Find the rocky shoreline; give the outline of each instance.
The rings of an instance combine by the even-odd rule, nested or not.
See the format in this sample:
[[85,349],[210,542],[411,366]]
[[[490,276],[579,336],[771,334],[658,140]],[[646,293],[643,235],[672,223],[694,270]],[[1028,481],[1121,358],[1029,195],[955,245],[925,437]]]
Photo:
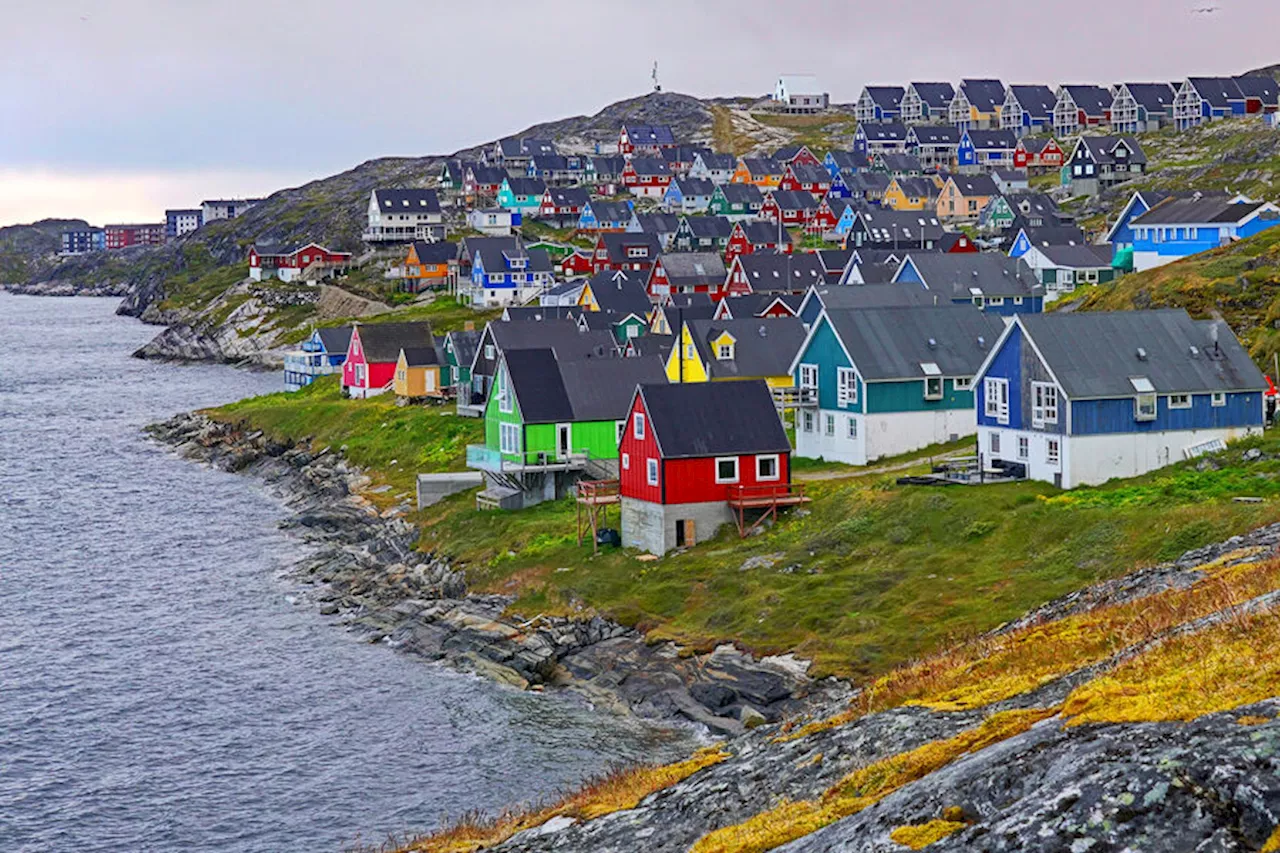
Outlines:
[[222,470],[259,477],[285,502],[290,514],[283,525],[314,546],[291,572],[320,610],[372,642],[385,642],[402,650],[523,689],[566,691],[595,706],[657,723],[694,723],[720,735],[737,735],[754,726],[837,703],[851,695],[849,686],[833,679],[813,680],[807,673],[808,663],[790,656],[757,659],[727,644],[702,655],[666,642],[651,644],[637,631],[598,617],[580,620],[541,616],[525,621],[508,613],[511,597],[470,592],[465,577],[446,557],[416,551],[417,531],[401,517],[407,506],[381,512],[357,492],[370,481],[334,451],[317,452],[195,414],[184,414],[148,428],[152,436],[184,457]]

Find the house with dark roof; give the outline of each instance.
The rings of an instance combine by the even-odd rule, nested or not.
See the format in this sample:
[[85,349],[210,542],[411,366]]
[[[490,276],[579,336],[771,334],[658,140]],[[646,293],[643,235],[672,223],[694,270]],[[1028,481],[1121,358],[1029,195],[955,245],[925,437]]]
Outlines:
[[1051,137],[1022,137],[1015,148],[1013,164],[1014,168],[1026,170],[1030,173],[1035,174],[1060,171],[1065,159],[1065,154],[1057,142]]
[[467,465],[484,473],[485,487],[477,497],[478,509],[519,509],[566,496],[579,478],[588,475],[596,479],[617,476],[618,443],[637,385],[663,381],[662,363],[654,357],[559,361],[551,348],[507,350],[501,356],[485,407],[485,444],[467,447]]
[[480,408],[464,412],[465,405],[482,406],[488,396],[501,354],[507,350],[552,349],[559,361],[618,358],[617,343],[612,333],[606,330],[583,330],[575,320],[562,315],[562,311],[552,310],[557,316],[531,321],[498,321],[487,324],[476,344],[470,368],[471,378],[471,396],[459,394],[459,413],[480,416]]
[[728,217],[716,215],[705,215],[701,216],[682,216],[671,243],[671,249],[678,252],[699,251],[714,251],[722,253],[727,246],[733,230],[733,223]]
[[438,336],[432,346],[402,347],[398,356],[393,377],[392,390],[398,402],[411,404],[430,399],[443,399],[453,390],[445,385],[442,378],[442,372],[447,372],[441,347],[441,340]]
[[467,199],[473,201],[480,199],[491,199],[495,198],[503,182],[508,176],[506,170],[500,167],[476,164],[468,167],[463,181],[462,192]]
[[736,222],[725,250],[726,261],[731,262],[733,258],[739,255],[757,252],[771,252],[790,253],[793,249],[793,243],[789,232],[780,223],[756,220]]
[[846,246],[857,249],[870,248],[901,250],[933,251],[941,239],[944,230],[937,216],[931,211],[898,211],[886,208],[861,210],[856,213],[855,219],[846,237]]
[[594,272],[623,270],[647,273],[664,248],[658,236],[650,233],[602,233],[597,238],[594,256]]
[[[894,307],[824,307],[816,317],[790,366],[802,406],[796,420],[796,455],[860,465],[976,433],[972,380],[1004,328],[1002,319],[967,306],[949,305]],[[865,290],[869,287],[828,288],[828,293]]]
[[852,151],[832,150],[827,152],[823,159],[822,164],[833,179],[843,173],[853,173],[868,165],[865,156]]
[[618,270],[598,273],[583,284],[577,300],[580,317],[585,318],[590,328],[607,328],[621,344],[646,333],[653,306],[646,288],[645,274]]
[[716,185],[710,180],[691,177],[676,177],[668,186],[662,200],[664,210],[678,214],[698,213],[705,212],[709,206]]
[[1010,85],[1006,89],[1004,102],[1000,114],[1000,128],[1013,132],[1019,138],[1027,135],[1046,132],[1052,128],[1055,107],[1057,99],[1053,91],[1047,85]]
[[1133,220],[1142,215],[1158,204],[1171,197],[1184,198],[1198,197],[1205,199],[1216,197],[1224,201],[1233,199],[1248,200],[1243,196],[1231,196],[1223,191],[1211,191],[1203,190],[1174,193],[1158,190],[1146,189],[1133,192],[1111,226],[1105,239],[1112,246],[1117,268],[1133,271],[1132,259],[1134,238]]
[[521,216],[534,215],[540,212],[543,197],[548,185],[540,178],[520,177],[508,177],[503,181],[496,198],[496,205],[513,213],[521,214]]
[[901,103],[901,120],[908,125],[930,124],[944,122],[947,118],[955,93],[954,87],[948,82],[912,82],[906,87]]
[[855,155],[862,158],[862,165],[869,164],[878,153],[907,153],[907,126],[897,122],[887,122],[889,123],[866,125],[859,124],[854,133],[853,148]]
[[730,153],[700,152],[695,155],[693,164],[689,171],[689,177],[710,181],[716,185],[726,184],[730,181],[737,166],[737,159]]
[[512,304],[523,304],[538,297],[541,292],[552,285],[554,276],[551,260],[544,249],[526,249],[520,237],[469,237],[463,241],[461,251],[464,262],[470,264],[469,280],[459,283],[458,294],[459,300],[474,307],[499,307]]
[[739,182],[716,185],[709,203],[708,210],[712,215],[723,217],[732,222],[753,219],[759,215],[764,196],[760,188],[754,184]]
[[376,189],[371,191],[367,211],[367,226],[361,238],[367,243],[407,243],[416,240],[430,240],[443,239],[445,232],[442,212],[436,190],[419,188],[415,189]]
[[633,156],[624,167],[621,176],[623,185],[634,195],[639,197],[662,199],[673,177],[672,173],[664,159],[656,157]]
[[730,183],[753,185],[764,191],[777,187],[781,180],[786,166],[770,158],[764,157],[740,157]]
[[900,86],[866,86],[863,90],[858,100],[855,104],[854,113],[859,124],[898,121],[901,116],[902,101],[906,90]]
[[725,298],[716,303],[716,310],[713,319],[719,321],[739,319],[762,318],[774,319],[779,318],[792,318],[798,316],[799,307],[804,297],[794,294],[760,293]]
[[1181,84],[1174,101],[1174,124],[1181,130],[1206,122],[1224,118],[1263,114],[1280,110],[1280,83],[1268,76],[1257,75],[1236,77],[1190,77]]
[[777,294],[803,294],[811,287],[824,285],[827,280],[827,274],[822,261],[815,252],[784,254],[767,252],[737,255],[731,262],[724,284],[724,294],[731,296],[766,293]]
[[1027,251],[1020,256],[1021,260],[1029,266],[1045,289],[1045,302],[1051,302],[1063,294],[1073,292],[1077,286],[1109,283],[1117,276],[1112,264],[1112,249],[1106,244],[1081,243],[1073,244],[1033,243]]
[[685,319],[678,346],[673,348],[665,366],[667,380],[674,383],[712,383],[752,379],[765,380],[770,388],[783,392],[794,386],[789,366],[806,334],[802,324],[797,317],[767,319],[748,317],[734,320],[703,320]]
[[911,154],[906,153],[882,152],[873,157],[870,168],[870,172],[886,175],[890,177],[919,177],[924,172],[918,158]]
[[949,171],[956,168],[957,154],[962,129],[953,125],[914,125],[909,127],[906,140],[906,151],[919,159],[922,171]]
[[725,285],[727,271],[721,254],[715,251],[705,252],[680,252],[665,254],[658,258],[649,274],[645,290],[649,299],[655,303],[665,303],[672,294],[704,293],[715,296],[720,296]]
[[[256,243],[251,246],[248,253],[249,276],[254,282],[274,278],[284,282],[304,281],[315,282],[347,267],[353,254],[329,249],[316,243],[312,242],[300,245],[292,244]],[[107,226],[107,233],[110,238],[111,226]]]
[[666,125],[652,125],[624,124],[619,130],[618,154],[629,158],[634,155],[659,157],[665,148],[674,148],[677,144],[671,127]]
[[1156,131],[1173,123],[1176,92],[1169,83],[1132,83],[1117,84],[1110,111],[1110,124],[1113,132],[1127,134]]
[[591,199],[583,207],[578,222],[578,231],[589,233],[621,232],[625,230],[630,221],[634,211],[633,204],[629,201],[609,201],[598,199]]
[[948,122],[963,130],[968,128],[987,129],[998,127],[1000,113],[1005,97],[1005,85],[997,79],[963,79],[948,108]]
[[554,155],[558,153],[554,142],[548,139],[522,138],[507,138],[496,142],[487,154],[487,159],[490,164],[507,170],[514,174],[523,174],[533,157],[540,155]]
[[1263,432],[1266,380],[1225,322],[1192,319],[1182,308],[1150,311],[1049,313],[1014,317],[975,376],[978,451],[982,470],[996,469],[1067,488],[1137,476],[1181,460],[1224,448],[1227,441]]
[[459,266],[459,247],[456,243],[442,240],[437,242],[415,241],[409,245],[403,266],[403,289],[414,294],[433,288],[449,289],[457,285]]
[[761,207],[760,218],[772,222],[781,222],[784,227],[804,227],[814,215],[818,205],[814,195],[806,191],[775,189],[767,193]]
[[475,329],[469,320],[465,328],[448,332],[438,338],[443,357],[441,368],[441,382],[457,394],[461,389],[463,397],[467,397],[471,379],[471,368],[482,332]]
[[625,232],[651,234],[657,237],[660,246],[664,249],[669,246],[679,226],[680,218],[677,214],[663,212],[642,213],[634,212]]
[[783,176],[778,186],[778,190],[789,191],[802,191],[819,198],[825,195],[832,185],[832,177],[822,165],[803,162],[789,163],[785,168]]
[[537,216],[542,220],[553,223],[558,227],[565,227],[571,225],[580,225],[581,216],[590,200],[588,189],[581,187],[560,187],[548,186],[540,201]]
[[352,329],[342,370],[341,390],[344,397],[363,399],[383,393],[391,388],[401,350],[407,348],[434,348],[435,343],[430,324],[426,322],[403,322],[399,323],[374,323],[356,324]]
[[676,547],[688,547],[714,537],[721,526],[741,521],[743,505],[755,499],[776,508],[800,502],[793,494],[789,464],[791,448],[767,384],[760,381],[701,385],[644,384],[636,389],[619,447],[622,544],[660,555]]
[[1130,222],[1134,232],[1133,253],[1133,268],[1137,271],[1149,269],[1244,239],[1280,224],[1280,208],[1269,202],[1254,202],[1240,197],[1226,198],[1220,196],[1192,197],[1167,198]]
[[821,162],[807,145],[799,145],[785,146],[776,150],[772,155],[772,159],[784,165],[820,166]]
[[[1020,258],[1034,247],[1057,246],[1071,246],[1084,245],[1088,242],[1083,231],[1077,226],[1068,224],[1033,227],[1023,224],[1022,220],[1015,220],[1014,227],[1008,232],[1013,234],[1008,255],[1013,258]],[[1108,245],[1108,254],[1112,253]]]
[[1067,160],[1069,185],[1072,195],[1094,195],[1117,184],[1140,176],[1146,172],[1147,159],[1145,153],[1135,138],[1130,136],[1080,136]]
[[1110,90],[1099,86],[1082,84],[1060,85],[1057,91],[1057,101],[1054,107],[1053,130],[1058,137],[1074,136],[1095,127],[1107,123],[1110,109],[1114,100]]
[[1014,160],[1014,153],[1017,146],[1017,138],[1013,131],[997,129],[992,130],[964,129],[957,150],[957,167],[963,173],[989,172],[998,168],[1011,168]]
[[[946,305],[948,300],[939,300],[938,295],[919,288],[897,286],[886,280],[881,283],[860,283],[856,281],[810,288],[800,300],[796,312],[806,329],[811,329],[821,313],[827,310]],[[848,270],[852,271],[871,264],[851,264]]]
[[1043,310],[1044,290],[1029,267],[1019,259],[1010,258],[1000,253],[961,253],[911,252],[904,258],[893,280],[894,284],[915,284],[956,304],[971,304],[987,312],[1007,316],[1024,313],[1037,313]]
[[586,174],[586,166],[582,157],[576,155],[538,154],[531,158],[524,176],[541,180],[549,186],[562,186],[580,183]]
[[664,338],[669,342],[674,340],[675,330],[680,329],[686,320],[703,319],[713,319],[716,313],[717,307],[708,294],[673,294],[669,301],[665,304],[655,306],[651,314],[649,329],[649,336],[656,336]]
[[948,177],[940,190],[935,209],[938,218],[953,221],[976,221],[985,207],[1000,191],[993,180],[988,174],[955,174]]
[[351,325],[342,327],[313,329],[310,335],[300,343],[297,349],[286,352],[284,358],[284,391],[294,391],[313,383],[317,377],[339,372],[347,354],[352,330]]

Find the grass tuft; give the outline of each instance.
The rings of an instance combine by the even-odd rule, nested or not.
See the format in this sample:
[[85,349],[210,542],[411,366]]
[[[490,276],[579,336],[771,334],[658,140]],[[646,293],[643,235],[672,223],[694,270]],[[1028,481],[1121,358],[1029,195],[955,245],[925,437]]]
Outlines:
[[966,828],[968,824],[962,821],[953,821],[942,819],[935,819],[924,824],[900,826],[891,831],[890,837],[894,842],[914,850],[920,850],[940,840]]

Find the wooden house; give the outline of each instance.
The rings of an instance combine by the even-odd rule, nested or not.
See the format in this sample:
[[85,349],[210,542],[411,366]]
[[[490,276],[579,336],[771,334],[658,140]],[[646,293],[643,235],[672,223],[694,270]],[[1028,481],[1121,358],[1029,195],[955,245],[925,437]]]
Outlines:
[[759,251],[774,251],[789,253],[793,250],[793,245],[789,232],[778,223],[754,220],[735,222],[725,253],[726,263],[731,262],[734,257],[741,254],[749,254]]
[[863,89],[854,109],[855,118],[859,124],[867,124],[899,121],[901,117],[902,105],[905,89],[899,86],[868,86]]
[[1074,136],[1108,122],[1110,110],[1114,98],[1108,89],[1094,85],[1063,85],[1058,88],[1057,99],[1054,110],[1054,132],[1059,137]]
[[727,276],[723,279],[724,289],[719,295],[733,297],[764,294],[803,294],[811,287],[824,285],[827,280],[827,273],[817,253],[809,252],[788,254],[762,253],[737,255],[731,262]]
[[594,199],[588,201],[583,207],[578,222],[578,230],[589,234],[593,234],[625,231],[635,210],[630,201],[610,201]]
[[1009,85],[1007,89],[1000,116],[1000,128],[1013,132],[1017,138],[1029,135],[1046,132],[1052,129],[1055,108],[1057,99],[1053,91],[1046,85]]
[[1017,144],[1017,139],[1012,130],[992,130],[964,129],[961,134],[961,138],[957,148],[957,166],[960,172],[968,174],[987,172],[999,168],[1009,168],[1013,166],[1014,154]]
[[939,219],[955,221],[976,221],[984,207],[999,191],[991,177],[984,174],[974,175],[952,175],[948,177],[939,194],[936,206],[936,212]]
[[664,303],[673,294],[705,293],[717,297],[724,288],[727,272],[724,261],[718,251],[704,252],[679,252],[663,255],[656,261],[650,273],[646,287],[648,298],[657,303]]
[[823,164],[805,144],[797,146],[786,146],[775,151],[771,157],[774,161],[784,165],[818,166]]
[[509,176],[503,180],[496,198],[497,206],[522,216],[535,215],[541,212],[543,197],[548,187],[541,178],[513,177]]
[[294,391],[310,385],[318,377],[339,372],[346,357],[350,342],[352,326],[314,329],[308,337],[300,343],[297,349],[286,352],[284,358],[284,387],[286,391]]
[[632,219],[628,222],[626,233],[640,233],[651,234],[657,237],[659,245],[665,250],[671,243],[679,226],[680,218],[677,214],[660,212],[645,213],[633,212]]
[[435,343],[430,324],[425,322],[356,324],[353,328],[342,370],[341,388],[343,396],[362,399],[383,393],[390,388],[395,377],[396,366],[402,349],[433,348]]
[[760,188],[753,184],[738,182],[718,185],[713,192],[707,210],[713,215],[727,218],[731,222],[753,219],[759,215],[764,196]]
[[709,180],[716,186],[730,182],[737,167],[737,160],[732,154],[708,152],[699,152],[695,156],[693,164],[689,170],[689,177],[704,180]]
[[526,248],[520,237],[467,237],[460,245],[461,263],[470,265],[470,273],[465,280],[460,280],[457,292],[459,300],[474,307],[499,307],[512,304],[524,304],[535,298],[555,281],[552,265],[546,250]]
[[1173,124],[1176,92],[1169,83],[1121,83],[1116,86],[1110,110],[1110,124],[1113,133],[1130,134],[1154,131]]
[[688,547],[712,538],[722,525],[735,523],[735,512],[754,499],[772,500],[773,506],[793,502],[790,468],[790,445],[767,386],[762,381],[708,386],[648,384],[636,388],[619,446],[622,543],[660,555],[676,547]]
[[709,179],[688,177],[672,179],[662,199],[662,205],[665,210],[678,214],[701,213],[708,209],[716,185]]
[[470,368],[471,389],[468,396],[459,388],[458,413],[482,417],[502,353],[534,349],[552,349],[559,361],[613,358],[619,356],[616,337],[609,330],[585,329],[558,309],[550,308],[520,321],[496,321],[488,323],[477,342]]
[[409,247],[404,263],[403,270],[404,289],[409,292],[416,293],[431,289],[451,289],[457,285],[459,267],[458,256],[459,247],[456,243],[445,241],[432,242],[414,241]]
[[782,390],[793,387],[790,364],[804,338],[805,330],[798,318],[781,318],[765,321],[760,318],[751,317],[737,320],[685,320],[676,345],[672,349],[665,366],[667,381],[674,383],[700,383],[754,379],[765,381],[770,388]]
[[930,124],[945,122],[948,116],[950,107],[955,95],[954,87],[948,82],[911,82],[905,89],[901,103],[901,122],[910,125]]
[[885,206],[898,211],[910,211],[935,210],[940,191],[936,183],[931,179],[922,177],[896,177],[891,180],[882,202]]
[[452,390],[444,383],[444,360],[438,341],[436,345],[419,347],[402,347],[397,358],[392,387],[398,402],[415,403],[431,398],[442,399]]
[[623,270],[647,273],[662,251],[662,245],[657,236],[653,234],[637,233],[605,233],[598,235],[594,255],[594,272]]
[[283,246],[254,244],[248,252],[249,277],[255,282],[275,278],[287,283],[306,279],[314,281],[345,268],[351,261],[352,253],[335,251],[313,242],[302,245]]
[[543,181],[548,186],[565,186],[579,184],[586,178],[586,165],[582,157],[575,155],[545,154],[536,154],[531,158],[525,173],[526,177]]
[[858,125],[853,136],[853,151],[865,163],[870,163],[878,153],[907,153],[907,127],[901,123],[891,122],[877,125]]
[[[972,380],[1005,327],[1002,319],[965,306],[837,307],[833,304],[818,313],[790,366],[802,402],[796,425],[796,454],[801,457],[861,465],[976,433]],[[859,291],[881,285],[827,289]]]
[[804,227],[812,217],[817,207],[817,202],[813,194],[803,191],[792,191],[777,189],[767,193],[761,207],[760,218],[772,222],[781,222],[784,227]]
[[675,252],[693,252],[712,251],[723,253],[727,246],[733,230],[733,224],[728,217],[715,215],[682,217],[674,235],[671,247]]
[[619,131],[618,154],[630,158],[634,156],[645,156],[658,157],[662,155],[664,149],[678,145],[670,126],[664,125],[652,125],[624,124]]
[[956,168],[961,129],[953,125],[915,125],[909,127],[906,142],[907,151],[919,159],[922,171],[950,171]]
[[800,163],[791,163],[786,166],[781,180],[778,186],[778,190],[789,191],[800,191],[809,193],[817,197],[823,196],[830,190],[832,178],[825,168],[818,164]]
[[782,179],[784,167],[772,159],[759,157],[741,157],[730,182],[734,183],[754,185],[764,190],[776,188]]
[[632,194],[641,197],[661,199],[665,193],[672,179],[672,173],[662,158],[634,156],[628,161],[622,172],[622,183]]
[[1060,171],[1066,159],[1063,150],[1052,137],[1024,137],[1019,139],[1014,151],[1013,168],[1025,169],[1032,174]]
[[1005,98],[1005,86],[997,79],[963,79],[948,108],[948,122],[963,130],[968,128],[983,129],[999,128],[1000,124],[1000,114]]
[[367,223],[361,239],[372,245],[390,243],[406,243],[414,240],[441,239],[446,235],[442,212],[436,190],[420,188],[412,189],[379,189],[371,190],[366,212]]
[[462,194],[469,200],[474,201],[495,199],[502,183],[508,175],[504,168],[477,164],[472,164],[467,168],[462,187]]
[[470,386],[471,376],[471,366],[474,360],[477,346],[482,333],[475,328],[469,320],[464,329],[451,331],[440,337],[440,349],[443,355],[441,366],[440,381],[443,386],[452,390],[456,393],[458,389],[466,389]]
[[955,304],[970,304],[988,313],[1009,316],[1025,313],[1038,313],[1043,310],[1044,289],[1028,266],[1019,260],[995,252],[965,253],[926,252],[910,252],[903,260],[892,280],[895,285],[914,284]]
[[1174,124],[1180,131],[1213,120],[1274,112],[1280,107],[1280,83],[1268,76],[1252,75],[1237,77],[1193,77],[1183,81],[1176,94],[1174,104]]
[[1206,198],[1193,195],[1189,197],[1171,197],[1165,199],[1146,212],[1132,220],[1133,238],[1133,268],[1137,271],[1147,270],[1243,239],[1280,225],[1280,208],[1269,202],[1255,202],[1239,197],[1210,196]]
[[1052,302],[1063,294],[1073,292],[1078,285],[1105,284],[1114,280],[1116,272],[1112,265],[1112,251],[1110,246],[1084,243],[1072,245],[1045,245],[1034,243],[1019,257],[1030,267],[1044,287],[1046,302]]
[[1194,320],[1181,309],[1146,311],[1049,313],[1016,317],[1004,331],[974,378],[980,466],[1069,488],[1137,476],[1204,452],[1222,449],[1229,440],[1261,434],[1265,420],[1263,395],[1269,384],[1224,321]]
[[571,253],[563,257],[556,265],[561,276],[566,279],[573,279],[594,274],[594,251],[575,248]]
[[873,157],[870,169],[872,173],[882,174],[891,177],[920,177],[923,173],[923,169],[918,158],[908,153],[883,152],[877,154]]
[[1007,168],[997,168],[990,171],[992,178],[1001,194],[1010,195],[1029,191],[1029,178],[1025,171]]
[[590,201],[590,193],[583,187],[547,187],[541,199],[537,213],[539,219],[561,228],[572,226],[579,226],[583,211]]
[[1134,136],[1080,136],[1064,167],[1064,181],[1070,188],[1072,195],[1094,195],[1119,183],[1136,178],[1146,172],[1147,157]]
[[716,310],[712,319],[719,321],[756,318],[761,319],[772,319],[796,317],[803,296],[792,294],[763,293],[740,296],[722,299],[716,303]]
[[943,236],[944,229],[937,216],[928,211],[897,211],[888,208],[862,210],[858,211],[846,237],[846,247],[856,249],[871,248],[888,249],[896,251],[933,251]]
[[842,174],[853,173],[867,167],[868,163],[865,156],[852,151],[831,150],[826,153],[822,162],[823,167],[827,170],[833,179]]

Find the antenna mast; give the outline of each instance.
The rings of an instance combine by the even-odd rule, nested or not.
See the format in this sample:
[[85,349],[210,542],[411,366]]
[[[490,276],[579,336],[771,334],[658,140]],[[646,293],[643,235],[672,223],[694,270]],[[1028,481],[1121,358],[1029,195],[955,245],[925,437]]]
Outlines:
[[653,84],[653,92],[662,92],[660,83],[658,81],[658,62],[655,60],[652,68],[651,77]]

